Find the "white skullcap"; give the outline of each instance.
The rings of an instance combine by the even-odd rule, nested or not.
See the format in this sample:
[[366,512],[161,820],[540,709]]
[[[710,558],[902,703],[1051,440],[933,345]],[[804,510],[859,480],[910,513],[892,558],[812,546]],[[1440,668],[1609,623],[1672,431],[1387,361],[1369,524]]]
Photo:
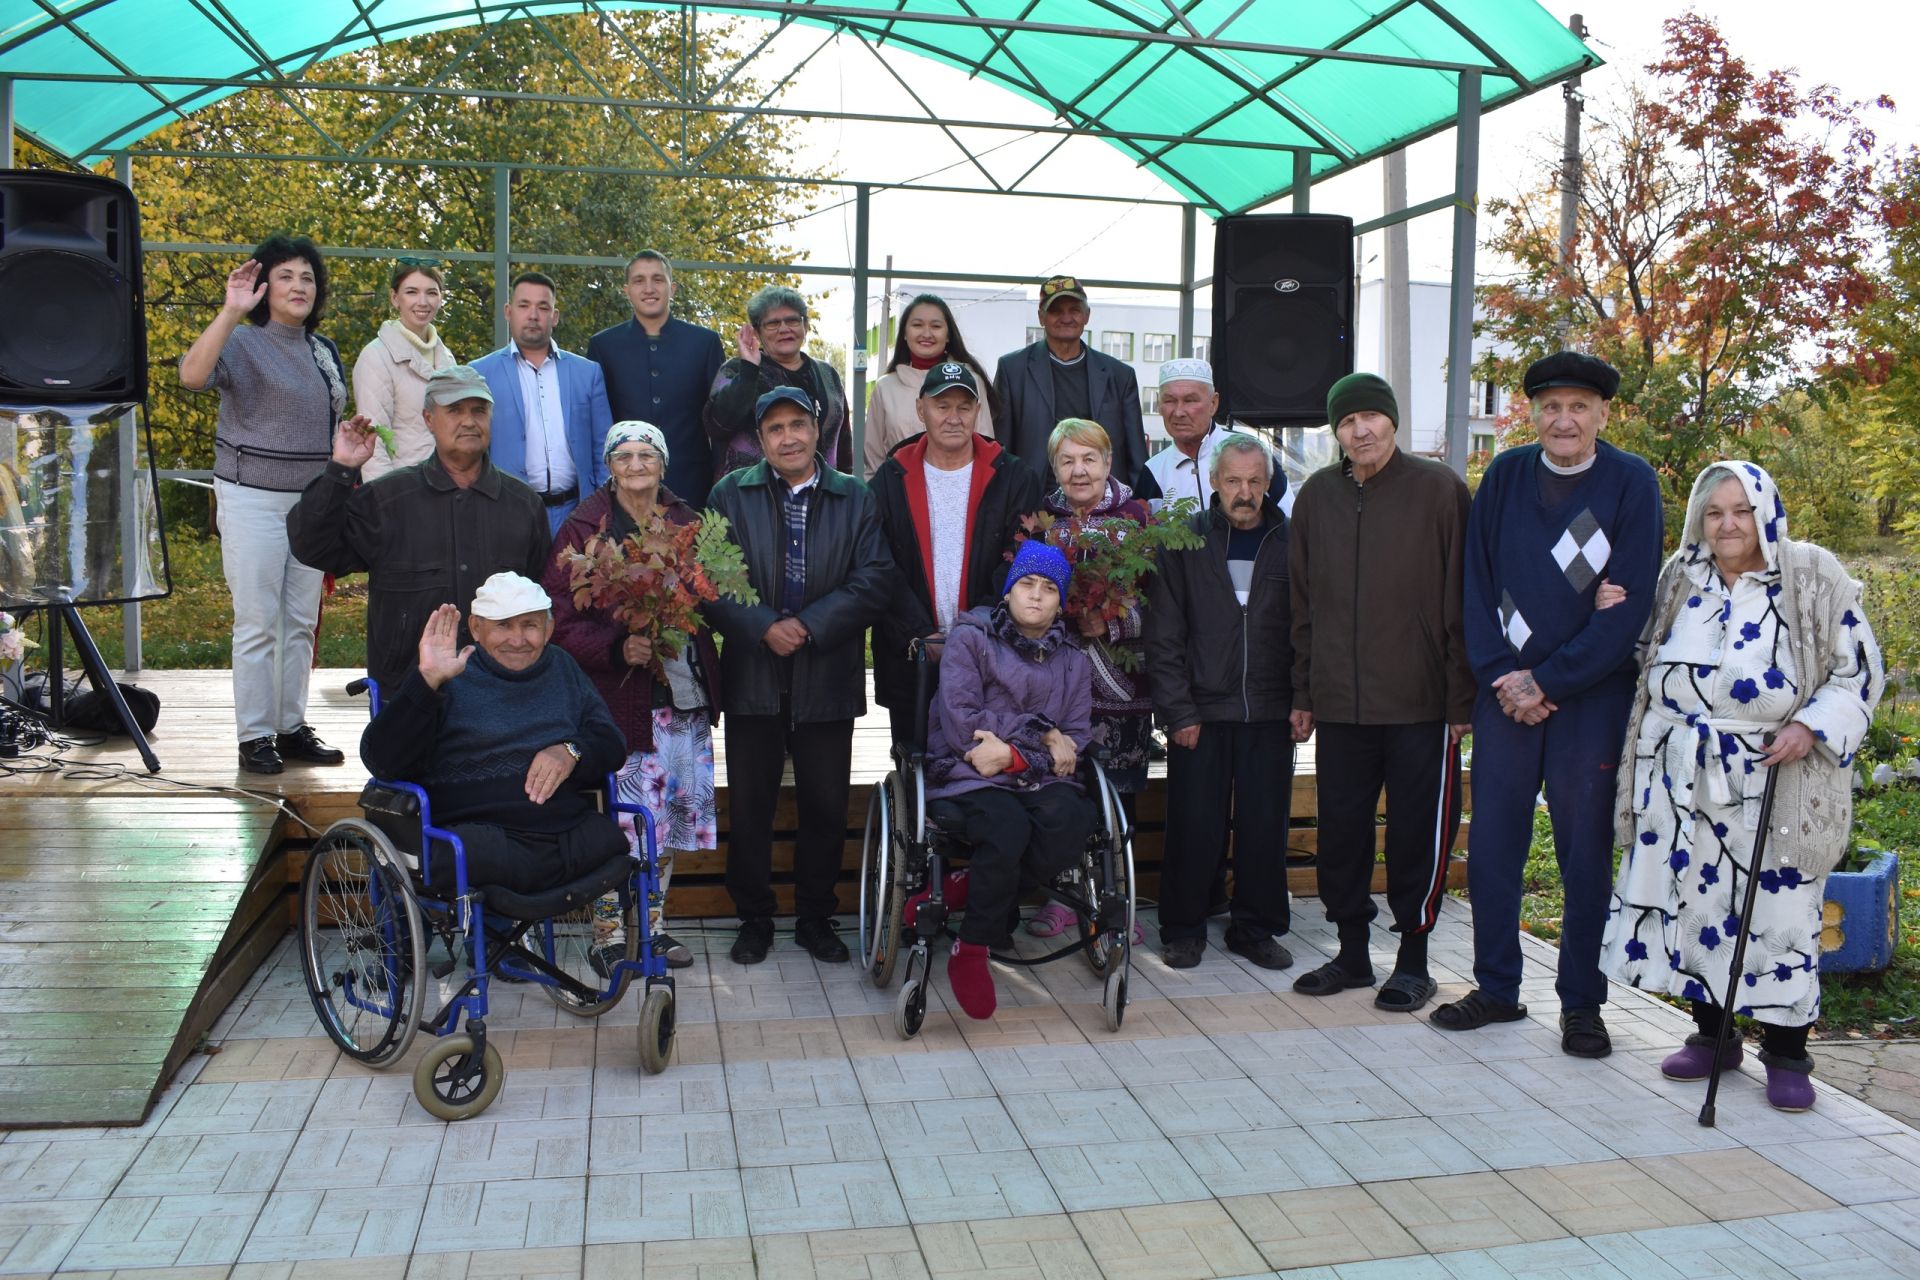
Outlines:
[[1198,382],[1210,387],[1215,386],[1213,372],[1208,361],[1196,358],[1179,358],[1164,362],[1159,371],[1158,385],[1163,388],[1173,382],[1184,381]]
[[475,595],[470,610],[474,616],[499,621],[530,613],[552,611],[552,602],[541,586],[521,574],[500,571],[489,577]]

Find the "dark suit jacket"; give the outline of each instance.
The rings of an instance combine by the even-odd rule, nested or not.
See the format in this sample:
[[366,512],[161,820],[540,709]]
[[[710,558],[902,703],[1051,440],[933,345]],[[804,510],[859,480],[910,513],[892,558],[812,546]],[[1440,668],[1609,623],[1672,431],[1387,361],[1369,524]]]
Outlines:
[[[1054,404],[1053,369],[1044,340],[1000,357],[994,379],[995,388],[1006,412],[994,415],[996,439],[1047,480],[1052,476],[1047,450],[1048,438],[1060,419]],[[1134,488],[1147,457],[1139,389],[1135,374],[1130,365],[1090,348],[1087,357],[1091,418],[1108,431],[1113,451],[1111,475]]]
[[658,337],[649,336],[634,318],[596,333],[587,344],[586,355],[602,367],[613,421],[640,420],[659,426],[667,440],[670,456],[663,484],[696,509],[703,507],[712,481],[712,451],[701,419],[710,389],[724,359],[719,336],[711,330],[670,317]]

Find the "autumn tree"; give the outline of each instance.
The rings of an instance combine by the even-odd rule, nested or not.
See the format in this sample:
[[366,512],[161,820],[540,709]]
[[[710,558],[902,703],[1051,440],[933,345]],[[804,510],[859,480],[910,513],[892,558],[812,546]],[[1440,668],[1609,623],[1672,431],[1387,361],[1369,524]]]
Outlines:
[[[1756,72],[1732,52],[1710,19],[1691,13],[1667,21],[1664,55],[1646,68],[1650,80],[1592,114],[1585,136],[1576,241],[1570,261],[1560,262],[1557,226],[1559,191],[1551,178],[1517,199],[1489,201],[1490,250],[1513,266],[1510,275],[1482,289],[1483,330],[1503,345],[1479,364],[1482,376],[1516,387],[1526,363],[1564,347],[1588,350],[1619,367],[1623,380],[1608,435],[1648,459],[1661,473],[1675,522],[1698,467],[1731,448],[1771,400],[1846,354],[1849,322],[1873,297],[1868,267],[1875,216],[1875,140],[1863,114],[1890,101],[1846,102],[1829,86],[1802,87],[1789,71]],[[1508,424],[1523,438],[1524,419]]]
[[[554,16],[444,31],[356,51],[308,69],[305,81],[366,85],[365,91],[256,89],[217,102],[147,137],[142,146],[185,154],[136,160],[134,180],[148,241],[251,244],[278,230],[309,234],[324,246],[397,246],[422,254],[492,253],[495,192],[491,161],[511,161],[513,267],[537,267],[555,277],[562,297],[561,342],[578,351],[593,331],[631,315],[616,268],[550,263],[551,256],[623,256],[644,245],[685,260],[777,262],[789,256],[780,228],[814,208],[820,188],[812,183],[772,184],[722,176],[798,172],[791,122],[767,115],[732,116],[663,106],[620,108],[490,95],[487,90],[674,102],[696,99],[757,102],[771,87],[737,66],[754,46],[734,23],[703,22],[692,47],[678,12]],[[162,466],[210,466],[214,401],[182,391],[172,365],[218,307],[230,256],[169,252],[147,256],[147,287],[156,449]],[[349,365],[386,315],[389,261],[336,257],[328,260],[332,295],[322,331],[338,343]],[[452,351],[468,360],[494,347],[494,282],[487,262],[447,261],[449,298],[440,327]],[[678,277],[677,315],[731,333],[752,290],[785,274],[688,271]],[[613,168],[684,169],[689,176],[651,179],[593,171]],[[430,163],[329,163],[335,150]],[[382,88],[432,83],[453,95],[411,98]],[[231,160],[227,154],[314,156],[316,160]]]
[[1854,363],[1838,394],[1852,427],[1858,478],[1874,502],[1877,531],[1883,535],[1899,533],[1920,544],[1920,154],[1910,152],[1899,159],[1882,193],[1881,216],[1885,231],[1886,258],[1876,277],[1875,299],[1857,315],[1853,328],[1857,347]]

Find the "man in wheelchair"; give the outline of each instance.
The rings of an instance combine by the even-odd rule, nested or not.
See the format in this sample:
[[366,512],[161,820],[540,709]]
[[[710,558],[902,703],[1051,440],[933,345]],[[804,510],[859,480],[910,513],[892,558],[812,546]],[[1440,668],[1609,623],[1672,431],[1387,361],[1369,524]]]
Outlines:
[[1021,545],[1008,572],[1006,597],[998,604],[958,616],[945,644],[939,688],[931,709],[926,756],[928,815],[948,834],[972,847],[969,875],[950,877],[946,890],[948,907],[966,910],[948,964],[948,977],[961,1008],[975,1020],[992,1017],[997,1001],[988,963],[990,948],[1010,938],[1024,877],[1045,884],[1079,858],[1095,823],[1094,807],[1076,777],[1079,757],[1091,738],[1091,674],[1085,654],[1070,644],[1060,616],[1072,570],[1061,552],[1035,539]]
[[[459,610],[443,604],[429,616],[419,641],[417,669],[383,697],[379,712],[363,733],[360,757],[375,778],[414,780],[426,789],[436,824],[458,835],[466,852],[468,882],[530,895],[560,887],[626,852],[627,840],[612,818],[599,812],[585,788],[596,787],[625,760],[625,741],[589,679],[566,651],[548,644],[554,628],[550,600],[538,583],[505,571],[488,577],[472,602],[468,625],[476,645],[459,648]],[[451,894],[454,884],[451,849],[438,841],[426,869],[430,886]]]

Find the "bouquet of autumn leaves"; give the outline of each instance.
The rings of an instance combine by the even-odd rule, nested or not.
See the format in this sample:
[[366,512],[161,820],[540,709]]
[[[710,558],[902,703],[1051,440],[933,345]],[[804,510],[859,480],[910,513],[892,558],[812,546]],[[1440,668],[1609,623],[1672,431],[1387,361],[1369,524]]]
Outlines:
[[[1023,540],[1037,537],[1061,551],[1074,569],[1063,613],[1075,623],[1091,618],[1105,625],[1119,621],[1143,603],[1145,576],[1158,570],[1158,557],[1163,550],[1190,550],[1204,546],[1205,540],[1189,523],[1198,505],[1191,499],[1180,499],[1140,520],[1122,516],[1059,517],[1043,511],[1023,517],[1009,561]],[[1123,669],[1134,670],[1140,665],[1137,654],[1097,641]]]
[[722,597],[746,604],[759,603],[739,547],[728,537],[729,523],[715,512],[685,524],[669,524],[657,510],[645,526],[619,540],[604,531],[591,536],[580,551],[567,553],[574,607],[603,609],[631,633],[649,639],[654,653],[649,667],[657,678],[665,680],[663,658],[679,655],[701,625],[699,607]]

